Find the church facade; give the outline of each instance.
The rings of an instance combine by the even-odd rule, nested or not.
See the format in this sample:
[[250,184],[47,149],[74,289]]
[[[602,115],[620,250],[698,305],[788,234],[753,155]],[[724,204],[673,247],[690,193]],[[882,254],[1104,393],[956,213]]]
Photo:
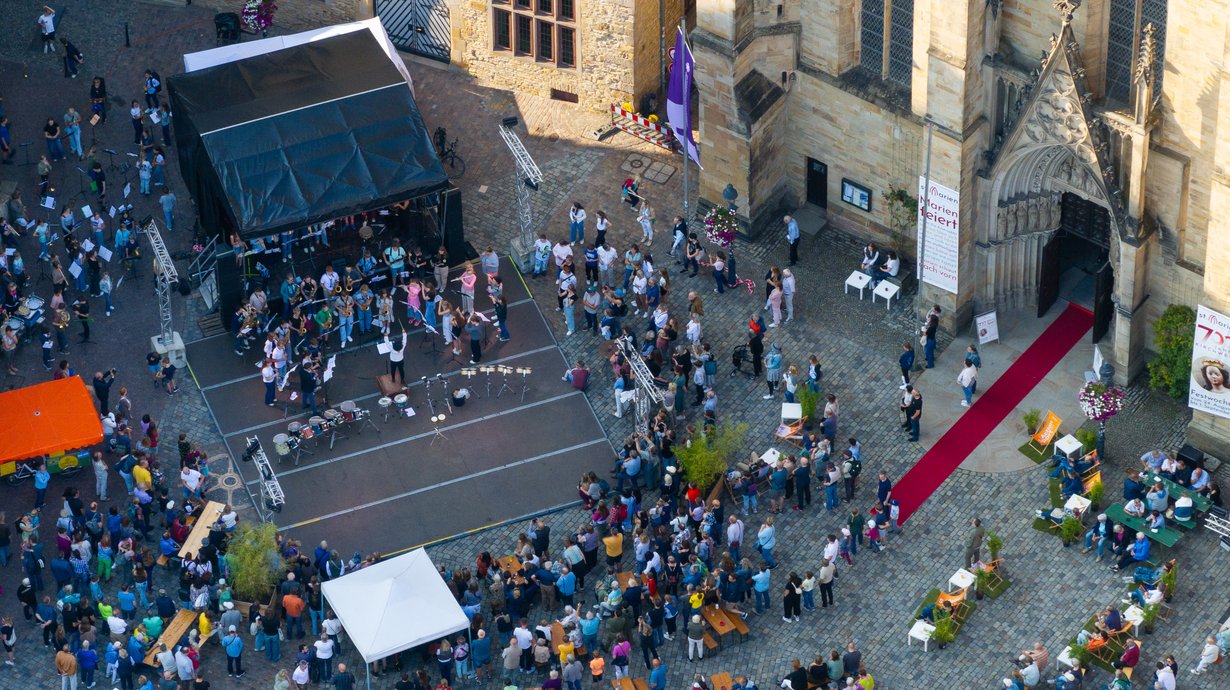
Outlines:
[[[943,306],[949,328],[964,327],[975,314],[994,309],[1029,308],[1042,315],[1061,298],[1088,307],[1094,314],[1093,338],[1121,382],[1142,371],[1153,343],[1153,325],[1169,304],[1203,305],[1230,314],[1230,268],[1220,259],[1230,247],[1230,231],[1224,225],[1230,205],[1230,83],[1222,66],[1230,55],[1230,3],[1175,0],[803,0],[792,5],[769,0],[699,0],[692,38],[700,100],[701,198],[718,204],[728,183],[742,194],[741,213],[753,233],[779,232],[781,215],[804,206],[816,207],[832,226],[897,250],[910,261],[917,256],[913,202],[941,210],[918,183],[925,173],[937,195],[959,207],[949,257],[955,278],[949,286],[919,285],[924,301]],[[1196,411],[1188,437],[1208,451],[1230,458],[1230,421]]]

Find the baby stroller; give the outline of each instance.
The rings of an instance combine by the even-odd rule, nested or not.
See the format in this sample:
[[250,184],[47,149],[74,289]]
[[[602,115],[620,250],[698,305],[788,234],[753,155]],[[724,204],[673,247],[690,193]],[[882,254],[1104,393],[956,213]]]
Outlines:
[[753,378],[754,376],[751,371],[746,372],[742,371],[741,367],[744,362],[751,363],[752,359],[748,345],[739,345],[734,348],[731,358],[733,367],[729,375],[733,377],[742,372],[748,378]]

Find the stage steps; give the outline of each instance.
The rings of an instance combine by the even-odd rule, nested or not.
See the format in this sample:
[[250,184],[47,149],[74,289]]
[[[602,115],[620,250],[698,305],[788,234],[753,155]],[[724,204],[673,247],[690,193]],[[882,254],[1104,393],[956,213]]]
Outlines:
[[219,313],[215,312],[197,319],[197,324],[201,331],[202,338],[206,338],[226,333],[228,331],[223,324]]

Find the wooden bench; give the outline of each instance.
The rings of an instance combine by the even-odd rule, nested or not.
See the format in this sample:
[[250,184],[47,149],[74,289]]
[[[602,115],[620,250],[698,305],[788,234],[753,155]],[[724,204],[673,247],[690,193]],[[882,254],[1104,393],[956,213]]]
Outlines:
[[194,611],[187,609],[180,609],[164,630],[162,634],[147,653],[144,659],[146,665],[157,668],[157,656],[160,644],[165,644],[168,650],[173,650],[180,640],[190,629],[197,619],[197,615]]
[[718,477],[714,485],[711,489],[706,499],[706,506],[711,505],[713,501],[720,499],[723,492],[729,491],[726,486],[727,483],[724,474]]
[[178,557],[182,559],[194,556],[208,541],[210,529],[217,523],[225,506],[217,501],[208,501],[199,513],[199,517],[193,525],[190,534],[178,552]]
[[710,635],[708,631],[705,631],[702,638],[705,649],[710,652],[716,652],[720,646],[718,641]]
[[1181,537],[1182,533],[1169,527],[1165,527],[1157,532],[1153,532],[1147,527],[1144,519],[1126,514],[1122,503],[1115,503],[1106,508],[1105,513],[1111,521],[1122,524],[1126,527],[1135,531],[1143,533],[1152,541],[1165,547],[1173,547]]
[[747,638],[750,634],[750,630],[741,615],[731,612],[725,612],[727,618],[741,638],[741,641]]
[[170,560],[166,555],[160,555],[156,562],[158,566],[165,567],[169,564]]
[[710,686],[711,690],[729,690],[733,685],[733,680],[729,673],[724,672],[711,675],[710,678]]

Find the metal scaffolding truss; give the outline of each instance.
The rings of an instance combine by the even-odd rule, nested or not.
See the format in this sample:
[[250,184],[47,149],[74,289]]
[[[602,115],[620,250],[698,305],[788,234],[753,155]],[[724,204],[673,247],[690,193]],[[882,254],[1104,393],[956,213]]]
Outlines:
[[499,127],[500,134],[515,159],[515,176],[514,185],[516,192],[520,239],[524,247],[529,247],[533,242],[533,213],[530,192],[537,189],[543,180],[542,174],[515,132],[505,123]]
[[178,283],[178,275],[172,258],[163,240],[156,222],[151,218],[147,218],[140,227],[150,243],[154,262],[156,292],[159,304],[160,329],[159,342],[167,348],[173,344],[173,319],[171,301],[171,294]]

